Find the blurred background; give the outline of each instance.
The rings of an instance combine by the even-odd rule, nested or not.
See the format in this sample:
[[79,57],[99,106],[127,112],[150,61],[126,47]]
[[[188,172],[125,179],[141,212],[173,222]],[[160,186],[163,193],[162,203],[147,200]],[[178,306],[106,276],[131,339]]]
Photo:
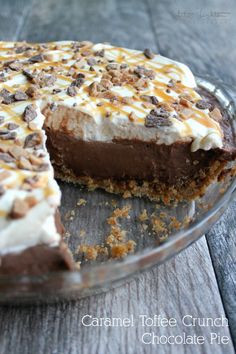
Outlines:
[[235,21],[236,15],[236,4],[234,0],[175,0],[70,0],[0,0],[0,40],[9,40],[49,41],[60,40],[90,40],[95,42],[106,41],[117,45],[140,49],[148,47],[162,54],[190,65],[194,72],[200,74],[208,74],[218,77],[231,84],[236,84],[236,70],[233,70],[236,58],[236,25]]

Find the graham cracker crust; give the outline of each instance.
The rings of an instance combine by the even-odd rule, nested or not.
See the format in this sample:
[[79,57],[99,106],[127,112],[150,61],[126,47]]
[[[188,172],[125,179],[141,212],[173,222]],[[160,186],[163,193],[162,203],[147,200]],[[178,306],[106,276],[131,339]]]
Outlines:
[[156,179],[152,181],[139,181],[132,179],[128,179],[120,181],[112,179],[96,179],[89,177],[81,176],[77,177],[74,173],[63,166],[61,166],[59,172],[55,167],[55,177],[63,181],[86,186],[91,191],[97,189],[102,189],[110,193],[119,194],[125,198],[134,197],[146,197],[153,201],[163,202],[164,204],[168,205],[173,202],[179,202],[185,200],[193,200],[204,195],[207,188],[211,183],[217,180],[224,171],[227,162],[219,160],[212,162],[211,166],[205,170],[200,170],[197,175],[193,179],[184,181],[176,181],[176,185],[171,185],[161,182]]

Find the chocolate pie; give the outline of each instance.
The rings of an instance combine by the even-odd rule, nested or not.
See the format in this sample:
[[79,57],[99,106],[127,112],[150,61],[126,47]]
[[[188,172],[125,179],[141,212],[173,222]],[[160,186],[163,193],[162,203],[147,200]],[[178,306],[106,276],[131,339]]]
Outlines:
[[222,175],[227,164],[236,158],[236,146],[235,133],[230,116],[221,107],[218,101],[208,93],[198,89],[193,75],[187,66],[155,54],[150,50],[138,51],[115,47],[107,44],[94,44],[90,42],[74,42],[66,41],[42,44],[0,42],[0,255],[1,259],[0,274],[39,274],[51,271],[73,269],[73,261],[61,238],[62,228],[57,211],[60,201],[60,191],[53,175],[65,181],[87,185],[91,189],[102,188],[109,192],[121,194],[125,197],[140,196],[169,203],[193,199],[203,195],[209,184]]

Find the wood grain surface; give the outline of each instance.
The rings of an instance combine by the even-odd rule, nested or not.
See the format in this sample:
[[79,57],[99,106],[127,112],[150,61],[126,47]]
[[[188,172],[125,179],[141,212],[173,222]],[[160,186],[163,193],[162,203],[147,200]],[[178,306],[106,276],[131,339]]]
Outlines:
[[[107,293],[87,298],[77,302],[66,302],[59,304],[18,307],[14,306],[0,307],[0,353],[99,353],[234,353],[233,342],[236,338],[236,260],[236,228],[235,217],[236,203],[234,203],[208,235],[168,262],[136,276],[130,283]],[[106,41],[118,45],[142,49],[148,46],[162,54],[186,63],[197,73],[218,77],[231,85],[236,83],[235,61],[236,53],[235,41],[236,37],[235,8],[235,1],[211,0],[194,2],[181,0],[176,1],[134,0],[43,0],[39,1],[33,0],[0,0],[0,40],[46,41],[68,39],[79,40]],[[135,326],[131,328],[85,327],[81,324],[82,316],[87,313],[99,317],[124,317],[133,315],[137,317],[141,314],[152,316],[156,314],[177,319],[178,324],[176,328],[160,328]],[[232,337],[227,346],[206,343],[202,346],[186,345],[145,345],[141,343],[142,333],[151,331],[160,335],[175,335],[183,333],[202,335],[209,339],[210,331]],[[186,328],[181,323],[182,316],[188,314],[198,317],[214,317],[225,316],[229,318],[230,327],[209,328],[205,327]]]
[[[1,342],[0,353],[9,353],[21,354],[24,347],[24,354],[79,353],[93,354],[98,353],[170,353],[235,353],[231,344],[226,346],[209,343],[210,332],[215,332],[229,336],[228,328],[186,327],[182,325],[181,320],[184,315],[191,315],[195,317],[214,317],[225,316],[224,311],[205,239],[202,239],[176,257],[162,265],[140,275],[128,284],[104,294],[86,298],[77,302],[66,302],[61,304],[46,306],[32,306],[20,308],[10,307],[1,308],[0,335]],[[175,317],[179,325],[173,328],[163,327],[143,327],[139,325],[130,328],[114,327],[83,327],[81,321],[85,314],[90,314],[95,317],[129,317],[132,313],[136,318],[143,314],[151,317],[157,314],[168,317]],[[152,331],[157,335],[180,335],[184,332],[188,335],[201,335],[207,338],[206,344],[201,347],[194,345],[183,346],[179,345],[169,345],[155,346],[142,344],[141,340],[143,333]],[[10,339],[8,333],[12,334]]]

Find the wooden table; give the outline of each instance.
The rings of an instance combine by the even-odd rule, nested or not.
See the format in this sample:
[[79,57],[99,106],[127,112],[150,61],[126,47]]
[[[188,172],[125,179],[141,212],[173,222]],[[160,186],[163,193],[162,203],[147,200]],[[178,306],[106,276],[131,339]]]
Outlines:
[[[44,354],[59,353],[63,354],[70,353],[97,354],[112,353],[234,353],[233,341],[236,346],[236,223],[235,219],[236,201],[228,209],[224,216],[208,234],[175,258],[138,276],[128,284],[104,294],[74,302],[66,302],[54,305],[42,305],[22,307],[1,307],[0,316],[0,353],[40,353]],[[233,0],[184,1],[126,0],[0,0],[0,40],[18,40],[41,41],[62,40],[66,39],[77,40],[107,41],[117,45],[141,49],[148,47],[164,55],[188,64],[195,73],[215,76],[230,84],[236,84],[236,72],[235,68],[236,52],[235,42],[236,38],[236,6]],[[143,314],[149,316],[160,315],[164,317],[174,317],[179,324],[175,327],[143,327],[139,325],[130,328],[118,327],[82,327],[81,318],[86,314],[101,317],[124,317]],[[228,345],[210,344],[208,340],[202,345],[159,345],[143,344],[141,340],[142,334],[151,331],[160,335],[179,335],[184,331],[190,335],[202,335],[209,339],[210,331],[230,337]],[[229,320],[229,327],[185,327],[180,320],[185,315],[214,318],[225,315]]]

